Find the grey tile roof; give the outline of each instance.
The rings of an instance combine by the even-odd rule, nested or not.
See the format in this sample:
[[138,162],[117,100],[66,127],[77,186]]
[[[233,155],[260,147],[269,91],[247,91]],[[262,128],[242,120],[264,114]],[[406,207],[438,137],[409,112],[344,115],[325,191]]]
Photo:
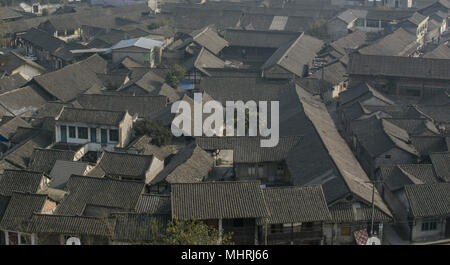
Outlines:
[[357,30],[353,32],[331,43],[330,42],[330,46],[337,50],[337,51],[343,55],[345,55],[346,54],[348,50],[355,50],[367,43],[367,32]]
[[214,54],[218,54],[224,47],[228,46],[228,41],[227,41],[218,35],[214,30],[209,27],[206,27],[198,31],[195,31],[190,34],[194,42],[204,47]]
[[0,221],[1,221],[6,210],[10,200],[10,196],[5,196],[0,194]]
[[161,159],[165,159],[169,156],[176,153],[183,147],[179,145],[170,145],[158,146],[151,143],[152,139],[148,135],[144,135],[137,138],[126,147],[129,153],[135,152],[142,155],[154,155]]
[[370,55],[364,55],[353,53],[350,57],[350,61],[348,67],[348,71],[349,75],[366,75],[393,76],[403,77],[432,79],[443,80],[450,80],[450,60],[423,58],[418,58],[394,56]]
[[267,31],[249,30],[227,29],[224,34],[224,39],[228,41],[230,46],[253,47],[278,48],[285,44],[298,38],[301,33],[288,32],[280,31]]
[[242,100],[244,103],[250,100],[259,101],[267,101],[276,100],[279,96],[282,93],[288,89],[290,85],[287,81],[272,81],[264,80],[256,76],[238,76],[231,73],[228,75],[224,75],[207,77],[203,77],[201,82],[197,87],[204,93],[206,93],[216,100],[220,102],[225,106],[227,101],[235,101]]
[[9,52],[0,56],[0,70],[5,72],[9,75],[10,75],[21,66],[26,65],[36,68],[44,72],[46,71],[45,68],[15,52]]
[[117,180],[106,178],[97,178],[72,175],[69,180],[66,186],[66,189],[69,193],[57,208],[56,213],[64,215],[81,215],[83,212],[86,204],[91,204],[108,207],[113,207],[128,210],[135,209],[138,200],[144,189],[144,182],[126,181]]
[[270,216],[268,219],[268,224],[296,223],[303,222],[313,222],[328,221],[332,219],[328,209],[324,194],[320,185],[315,186],[291,187],[263,188],[264,197]]
[[393,192],[404,188],[405,185],[412,184],[423,184],[424,182],[413,175],[417,172],[410,172],[413,171],[410,167],[408,171],[402,169],[401,165],[381,165],[380,170],[383,181],[387,186],[389,190]]
[[142,96],[120,95],[91,94],[82,94],[77,97],[77,102],[84,108],[89,109],[93,109],[115,111],[127,111],[132,115],[136,114],[140,117],[148,117],[152,114],[157,112],[164,108],[167,104],[167,98],[164,96]]
[[234,181],[232,182],[213,182],[173,184],[171,186],[172,216],[184,220],[194,218],[198,220],[217,219],[254,218],[262,218],[268,216],[268,212],[264,201],[264,197],[259,182],[242,182]]
[[138,179],[145,180],[147,170],[149,169],[154,159],[154,155],[144,155],[134,154],[119,152],[114,152],[104,151],[97,164],[105,172],[106,176],[117,178],[122,177],[130,177],[134,179]]
[[266,70],[276,65],[280,66],[284,69],[299,76],[303,76],[303,65],[310,65],[317,54],[322,48],[324,44],[323,41],[303,33],[298,38],[286,45],[281,46],[261,67],[262,70]]
[[367,83],[361,83],[358,85],[350,88],[340,93],[339,94],[339,102],[340,106],[347,104],[352,103],[356,101],[360,102],[370,98],[374,97],[384,102],[388,105],[394,104],[394,101],[388,97],[379,92]]
[[418,151],[421,156],[426,157],[431,153],[434,152],[440,152],[447,151],[447,145],[446,147],[445,137],[439,136],[412,136],[411,139],[412,144],[417,151]]
[[417,36],[408,32],[401,27],[392,33],[378,40],[374,43],[359,50],[360,54],[373,55],[404,56],[408,56],[418,49],[420,45],[417,41]]
[[41,130],[37,130],[30,135],[25,137],[22,142],[16,145],[11,149],[4,153],[1,160],[4,160],[12,164],[16,167],[24,169],[28,166],[29,160],[35,148],[45,148],[51,144],[52,140],[52,136],[50,132]]
[[380,112],[386,113],[388,115],[393,118],[411,118],[409,119],[422,118],[423,116],[417,110],[414,106],[404,105],[395,104],[395,105],[380,106],[368,105],[364,105],[364,110],[367,114],[371,113]]
[[338,61],[333,63],[332,63],[325,66],[319,70],[310,75],[312,78],[321,79],[322,79],[328,82],[334,86],[339,84],[344,81],[347,80],[346,73],[346,67],[342,62]]
[[6,92],[0,95],[0,102],[4,108],[5,108],[11,113],[15,115],[19,115],[25,112],[34,112],[42,106],[47,102],[45,97],[44,97],[34,89],[30,86],[27,86],[15,89]]
[[409,185],[405,186],[406,196],[409,203],[410,209],[410,213],[413,217],[417,218],[424,217],[448,217],[450,214],[450,183],[435,183],[433,184]]
[[24,86],[24,85],[29,82],[20,74],[15,74],[11,76],[5,76],[2,78],[0,78],[0,91],[3,92],[10,90],[11,90]]
[[51,180],[49,187],[62,189],[66,187],[65,186],[71,175],[84,175],[84,174],[89,166],[88,163],[79,161],[71,161],[61,160],[59,157],[55,162],[50,172],[49,176]]
[[[356,222],[366,223],[370,221],[372,217],[372,209],[370,205],[363,205],[359,208],[353,208],[352,204],[346,203],[337,203],[337,204],[330,206],[330,214],[331,212],[333,222],[338,223],[358,223]],[[380,209],[375,208],[375,212],[374,217],[375,222],[391,222],[393,221],[392,217],[388,215],[384,212],[379,210]]]
[[[357,196],[366,202],[372,201],[372,184],[368,183],[369,179],[350,149],[347,144],[342,138],[336,128],[334,123],[329,114],[325,106],[321,103],[319,99],[313,97],[300,87],[297,87],[297,95],[303,107],[305,114],[313,125],[322,144],[326,149],[329,156],[326,160],[318,160],[317,163],[331,159],[343,181],[344,181],[349,191]],[[391,215],[390,211],[382,200],[380,195],[376,191],[375,196],[375,203],[376,207],[387,215]],[[334,167],[329,167],[328,171],[335,172]],[[289,164],[294,162],[295,158],[291,161],[288,160],[288,166],[291,168]],[[301,172],[302,169],[297,166],[296,172]],[[306,155],[312,155],[312,150]]]
[[170,197],[169,195],[151,194],[142,194],[139,199],[136,206],[136,212],[138,213],[157,214],[165,214],[170,215],[171,213],[171,206]]
[[56,161],[56,160],[60,160],[73,161],[75,158],[75,151],[66,150],[48,149],[36,148],[30,158],[30,162],[28,168],[29,170],[38,172],[42,172],[48,175],[52,169]]
[[34,45],[42,49],[50,52],[54,52],[56,49],[64,44],[64,41],[60,40],[61,39],[56,38],[44,31],[36,28],[31,28],[24,34],[20,36],[20,38],[30,42]]
[[280,137],[278,145],[270,148],[261,147],[260,144],[263,137],[257,137],[241,136],[229,137],[223,136],[225,137],[196,137],[196,143],[202,148],[209,151],[224,150],[233,150],[233,161],[236,163],[248,163],[271,162],[269,161],[278,162],[282,161],[287,158],[289,153],[295,146],[298,142],[303,140],[301,136],[286,136]]
[[426,184],[434,183],[439,182],[439,181],[435,172],[432,164],[402,164],[397,166],[406,174],[413,176],[421,181]]
[[204,48],[203,47],[197,55],[190,58],[186,61],[182,65],[185,69],[190,70],[194,68],[198,69],[200,71],[206,75],[208,76],[212,75],[208,72],[207,68],[225,68],[225,62]]
[[450,123],[450,105],[439,106],[435,106],[429,105],[428,106],[424,105],[417,105],[416,108],[420,113],[438,123]]
[[84,109],[63,107],[60,112],[55,118],[56,121],[74,123],[78,122],[79,123],[91,124],[104,125],[118,126],[120,122],[124,119],[127,112],[125,111],[110,111],[106,110]]
[[450,47],[449,43],[443,43],[441,44],[433,50],[429,52],[425,53],[424,58],[446,59],[450,59]]
[[170,183],[185,183],[200,182],[206,178],[213,167],[214,161],[211,155],[198,146],[191,143],[190,145],[179,151],[156,177],[150,181],[150,184],[157,184],[163,181]]
[[115,220],[113,219],[79,216],[52,215],[44,214],[33,214],[27,225],[26,231],[30,233],[38,233],[61,234],[81,235],[96,236],[103,236],[110,237],[113,235]]
[[51,95],[64,102],[68,102],[76,98],[76,96],[97,85],[101,85],[102,81],[97,77],[96,72],[92,71],[92,66],[88,66],[91,64],[85,64],[81,61],[76,63],[68,65],[63,68],[56,71],[37,76],[33,80],[43,89]]
[[350,127],[352,132],[356,137],[358,141],[368,153],[372,157],[374,158],[393,148],[398,148],[413,155],[418,156],[419,154],[412,144],[409,143],[410,139],[406,131],[386,121],[373,116],[373,117],[366,119],[352,121]]
[[15,192],[12,195],[8,205],[2,219],[0,223],[0,229],[4,230],[17,231],[25,231],[27,226],[27,222],[33,213],[41,213],[42,210],[47,197],[46,195],[42,195],[26,193],[19,193]]
[[11,139],[11,138],[16,132],[18,127],[24,127],[28,128],[32,126],[31,125],[20,117],[15,117],[10,120],[0,125],[0,136],[1,136],[7,140]]
[[440,152],[438,153],[430,153],[430,158],[437,176],[446,182],[450,182],[450,152]]
[[387,121],[403,129],[408,132],[408,134],[416,136],[429,136],[438,135],[439,133],[438,129],[434,126],[435,125],[426,119],[411,119],[405,118],[401,119],[397,118],[386,118]]
[[42,182],[44,177],[43,173],[36,172],[23,170],[5,170],[1,179],[0,180],[0,194],[3,194],[9,196],[14,192],[24,192],[35,193],[39,190],[41,182]]

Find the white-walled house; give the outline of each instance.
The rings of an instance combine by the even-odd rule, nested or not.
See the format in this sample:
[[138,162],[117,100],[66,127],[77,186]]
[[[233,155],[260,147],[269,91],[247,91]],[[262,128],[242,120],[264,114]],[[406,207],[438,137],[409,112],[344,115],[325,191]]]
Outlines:
[[116,147],[125,147],[129,142],[132,134],[133,118],[127,111],[112,111],[69,108],[64,107],[55,118],[55,142],[82,144],[88,144],[89,151],[112,150]]

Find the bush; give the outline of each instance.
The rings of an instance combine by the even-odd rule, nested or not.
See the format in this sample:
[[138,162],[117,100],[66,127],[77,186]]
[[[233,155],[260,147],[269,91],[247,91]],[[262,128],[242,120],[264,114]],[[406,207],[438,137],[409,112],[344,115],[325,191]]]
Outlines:
[[162,121],[152,121],[145,119],[136,122],[133,127],[134,132],[135,136],[139,136],[146,135],[152,139],[152,143],[156,144],[158,146],[166,145],[171,143],[173,135],[169,129],[165,127]]
[[165,79],[167,83],[171,86],[175,88],[177,88],[180,82],[184,79],[185,75],[185,69],[179,65],[175,64],[170,67]]

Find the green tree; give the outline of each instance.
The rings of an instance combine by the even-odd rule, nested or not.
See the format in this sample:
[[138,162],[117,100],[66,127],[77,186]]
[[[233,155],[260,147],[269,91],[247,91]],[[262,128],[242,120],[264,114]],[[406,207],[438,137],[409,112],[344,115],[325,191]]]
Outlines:
[[185,76],[185,69],[179,65],[176,64],[171,66],[170,67],[167,74],[165,79],[167,83],[173,87],[177,88],[181,80],[183,80]]
[[49,12],[47,8],[43,8],[45,9],[42,9],[42,16],[46,16],[50,13]]
[[135,137],[136,136],[148,135],[151,138],[153,143],[159,146],[170,144],[173,136],[169,128],[165,127],[162,121],[158,120],[159,121],[153,121],[146,119],[135,122],[133,128]]
[[222,233],[222,240],[220,240],[221,235],[219,230],[211,227],[200,221],[197,221],[193,219],[189,220],[179,220],[175,218],[168,223],[164,236],[160,237],[159,236],[160,244],[169,245],[214,245],[223,244],[227,245],[232,244],[231,240],[232,234],[230,233]]

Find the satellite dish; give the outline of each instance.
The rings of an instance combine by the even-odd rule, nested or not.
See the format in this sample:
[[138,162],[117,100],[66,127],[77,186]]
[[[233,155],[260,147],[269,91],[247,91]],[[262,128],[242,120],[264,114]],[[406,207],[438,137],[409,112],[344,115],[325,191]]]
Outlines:
[[67,245],[81,245],[81,242],[79,238],[75,237],[71,237],[67,239],[66,244]]
[[381,245],[381,242],[379,238],[375,237],[372,237],[368,238],[368,239],[366,243],[366,245]]

